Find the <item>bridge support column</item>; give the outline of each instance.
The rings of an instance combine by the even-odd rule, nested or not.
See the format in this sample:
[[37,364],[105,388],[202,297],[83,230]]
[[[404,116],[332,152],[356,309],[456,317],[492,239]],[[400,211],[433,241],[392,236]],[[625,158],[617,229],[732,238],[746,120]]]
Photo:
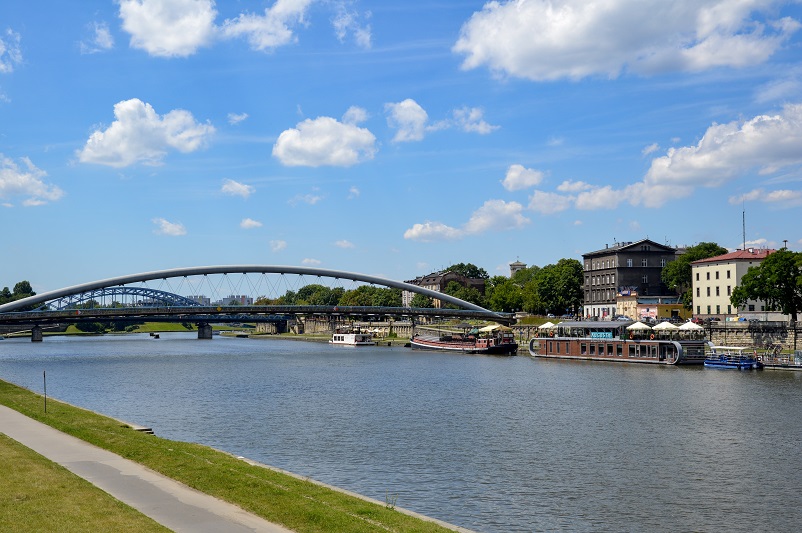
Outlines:
[[43,336],[42,329],[39,325],[35,326],[31,329],[31,341],[34,342],[42,342],[43,340]]
[[209,339],[209,340],[213,338],[212,327],[210,324],[204,323],[200,323],[198,326],[198,339]]

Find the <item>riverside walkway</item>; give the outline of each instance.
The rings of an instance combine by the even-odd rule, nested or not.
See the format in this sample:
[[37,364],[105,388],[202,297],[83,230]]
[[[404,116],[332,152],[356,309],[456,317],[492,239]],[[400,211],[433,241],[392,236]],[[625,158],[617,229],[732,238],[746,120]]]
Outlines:
[[248,532],[281,533],[290,530],[249,513],[234,505],[197,491],[138,464],[54,429],[0,404],[0,432],[92,483],[104,491],[163,525],[177,532]]

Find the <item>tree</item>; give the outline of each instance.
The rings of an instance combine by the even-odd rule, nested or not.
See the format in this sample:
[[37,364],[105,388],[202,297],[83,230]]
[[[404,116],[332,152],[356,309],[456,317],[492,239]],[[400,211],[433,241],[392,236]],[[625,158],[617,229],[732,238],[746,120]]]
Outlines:
[[481,279],[487,279],[490,277],[486,270],[470,263],[465,264],[463,263],[457,263],[443,270],[446,272],[454,272],[462,275],[468,278]]
[[583,272],[581,263],[574,259],[560,259],[558,263],[534,270],[531,275],[531,279],[524,285],[522,291],[523,309],[528,312],[540,314],[548,312],[562,313],[568,311],[577,313],[583,301]]
[[661,279],[668,289],[674,291],[680,296],[684,306],[688,310],[692,309],[693,298],[692,289],[692,272],[691,263],[698,260],[713,257],[727,253],[729,251],[715,243],[709,242],[703,242],[686,249],[685,253],[677,257],[674,261],[670,261],[661,271]]
[[522,288],[516,283],[509,279],[502,276],[497,276],[493,278],[494,282],[490,293],[485,295],[488,307],[494,311],[511,313],[523,309],[523,305],[524,297]]
[[791,316],[792,325],[796,323],[798,313],[802,308],[802,253],[791,252],[786,247],[770,254],[756,267],[751,267],[741,279],[739,284],[733,291],[730,300],[733,305],[741,307],[750,299],[765,301],[769,309],[777,309],[783,313]]
[[425,295],[418,293],[416,293],[413,297],[410,302],[410,307],[415,308],[434,308],[433,302],[431,298]]
[[[455,281],[451,281],[442,292],[446,294],[474,304],[482,306],[483,304],[483,297],[479,290],[473,287],[467,287]],[[457,308],[457,306],[449,303],[443,302],[443,307],[448,308]]]

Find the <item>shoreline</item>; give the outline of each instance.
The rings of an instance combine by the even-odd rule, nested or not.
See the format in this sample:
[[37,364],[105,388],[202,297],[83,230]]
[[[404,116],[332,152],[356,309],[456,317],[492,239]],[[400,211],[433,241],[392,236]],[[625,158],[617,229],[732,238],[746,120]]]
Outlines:
[[[212,456],[225,456],[231,460],[263,471],[266,475],[270,474],[288,477],[303,485],[309,484],[345,497],[375,506],[374,512],[385,510],[402,514],[412,519],[460,533],[475,533],[471,530],[397,506],[392,501],[383,502],[358,493],[269,465],[205,445],[165,439],[151,433],[151,429],[49,397],[53,403],[48,402],[48,414],[33,416],[2,394],[0,398],[0,404],[16,411],[32,420],[43,423],[59,431],[114,453],[118,453],[114,448],[82,437],[81,432],[86,428],[76,429],[73,433],[56,426],[64,424],[60,419],[58,424],[54,424],[48,415],[56,406],[80,413],[86,413],[98,421],[96,425],[104,425],[117,428],[129,437],[136,439],[154,439],[174,447],[202,448],[210,451]],[[255,512],[248,503],[234,498],[222,498],[218,495],[198,487],[196,483],[191,483],[160,470],[144,457],[138,459],[126,453],[125,457],[211,496],[217,497],[251,512]],[[0,389],[5,390],[12,387],[30,397],[34,397],[38,403],[45,397],[36,392],[0,378]],[[224,467],[207,458],[202,458],[203,467],[216,477],[220,474],[216,466]],[[276,517],[259,512],[255,513],[270,521],[275,521]],[[303,500],[315,499],[307,495],[299,495]],[[350,511],[349,515],[355,518],[355,511]],[[409,530],[419,530],[416,526]],[[167,447],[171,452],[173,447]],[[306,531],[301,528],[297,531]]]

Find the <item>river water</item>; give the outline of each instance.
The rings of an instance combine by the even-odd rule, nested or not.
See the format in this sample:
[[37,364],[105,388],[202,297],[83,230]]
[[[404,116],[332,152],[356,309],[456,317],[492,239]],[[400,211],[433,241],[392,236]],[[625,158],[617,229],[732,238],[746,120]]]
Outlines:
[[42,393],[45,370],[48,396],[154,429],[161,437],[202,443],[478,531],[489,532],[546,531],[795,531],[802,528],[802,372],[749,372],[621,364],[445,354],[390,347],[354,348],[284,340],[224,338],[201,342],[191,333],[166,333],[157,340],[145,335],[90,337],[47,337],[42,344],[14,338],[0,341],[0,378]]

